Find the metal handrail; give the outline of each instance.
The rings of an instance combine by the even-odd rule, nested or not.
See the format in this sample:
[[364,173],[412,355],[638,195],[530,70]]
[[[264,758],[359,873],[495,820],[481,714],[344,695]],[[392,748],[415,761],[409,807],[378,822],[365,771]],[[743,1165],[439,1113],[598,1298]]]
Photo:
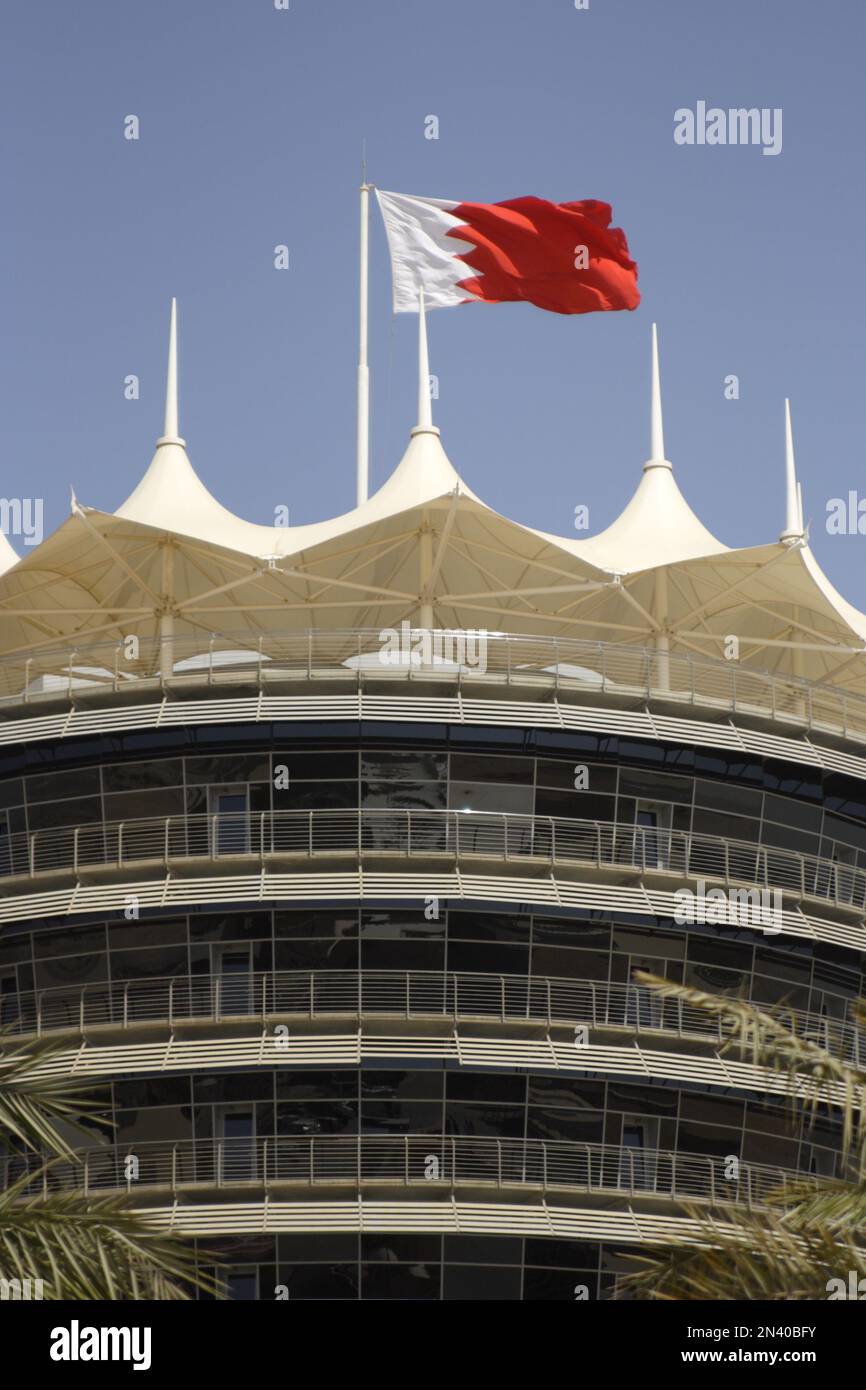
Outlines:
[[[57,1031],[84,1033],[94,1028],[133,1029],[150,1023],[215,1022],[257,1019],[263,1024],[282,1018],[318,1019],[330,1016],[473,1020],[615,1029],[721,1044],[730,1035],[723,1020],[678,999],[662,998],[653,991],[635,984],[597,982],[555,977],[460,972],[323,970],[168,976],[50,988],[0,996],[0,1025],[14,1035],[41,1035]],[[810,1039],[857,1066],[866,1064],[866,1035],[852,1022],[787,1007],[780,1015],[798,1036]]]
[[866,908],[866,869],[794,850],[679,830],[641,827],[631,823],[573,818],[449,810],[324,809],[320,810],[181,815],[100,822],[12,834],[0,844],[0,878],[33,878],[49,872],[103,867],[116,868],[149,860],[167,864],[200,856],[213,860],[253,856],[260,864],[273,857],[376,856],[475,858],[523,862],[532,859],[551,864],[575,864],[663,873],[673,877],[773,889],[860,910]]
[[295,1135],[132,1144],[78,1150],[73,1161],[56,1162],[44,1168],[41,1155],[30,1153],[0,1157],[0,1188],[32,1172],[34,1181],[22,1189],[22,1197],[67,1190],[140,1192],[144,1188],[169,1188],[172,1193],[198,1187],[252,1187],[349,1185],[355,1188],[398,1185],[433,1188],[480,1187],[550,1190],[561,1189],[694,1200],[751,1207],[765,1205],[770,1193],[784,1194],[792,1185],[815,1181],[792,1170],[708,1155],[565,1141],[411,1134],[380,1136]]
[[[406,662],[390,665],[381,632],[375,628],[265,634],[252,646],[243,632],[202,637],[179,635],[171,637],[172,674],[166,676],[160,640],[155,638],[29,648],[0,656],[0,708],[54,701],[75,702],[80,692],[123,691],[128,698],[141,691],[245,681],[265,690],[276,682],[329,678],[364,686],[376,680],[420,680],[450,683],[504,682],[509,685],[579,692],[595,692],[744,713],[866,741],[866,699],[841,688],[683,652],[661,653],[654,648],[568,638],[471,631],[464,635],[472,656],[422,667]],[[431,642],[454,651],[453,630],[431,631]]]

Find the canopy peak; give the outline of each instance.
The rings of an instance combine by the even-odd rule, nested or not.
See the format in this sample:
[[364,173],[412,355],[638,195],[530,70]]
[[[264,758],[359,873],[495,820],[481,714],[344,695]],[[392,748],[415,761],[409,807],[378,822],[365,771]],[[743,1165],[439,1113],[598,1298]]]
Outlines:
[[672,469],[672,464],[666,459],[665,454],[659,361],[657,325],[653,322],[651,344],[651,418],[650,425],[651,441],[650,458],[644,465],[644,470],[655,468]]
[[169,343],[166,390],[164,429],[163,434],[157,441],[157,447],[168,444],[184,446],[186,441],[179,436],[178,409],[177,329],[176,298],[172,297],[171,302]]
[[801,489],[797,479],[790,404],[790,400],[786,398],[785,403],[785,464],[786,486],[786,525],[780,536],[780,541],[787,543],[801,540],[804,535],[804,527]]
[[418,397],[417,422],[411,434],[430,433],[439,434],[439,429],[432,424],[432,405],[430,385],[429,355],[424,292],[423,287],[419,287],[418,302],[419,323],[418,330]]

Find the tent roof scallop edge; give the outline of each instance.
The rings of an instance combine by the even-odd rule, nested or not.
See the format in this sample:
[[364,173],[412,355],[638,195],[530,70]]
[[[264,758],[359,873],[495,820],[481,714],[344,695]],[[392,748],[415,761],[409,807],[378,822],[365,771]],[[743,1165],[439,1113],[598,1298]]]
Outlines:
[[[343,621],[367,626],[380,613],[418,610],[462,627],[498,613],[498,628],[565,633],[624,643],[668,641],[691,651],[718,652],[720,633],[738,629],[750,643],[749,665],[766,662],[819,680],[832,679],[835,671],[866,689],[866,616],[840,596],[808,548],[796,475],[789,409],[786,404],[786,525],[779,540],[768,545],[731,550],[706,528],[683,497],[665,454],[657,334],[653,325],[651,369],[651,447],[638,487],[620,515],[602,533],[585,540],[543,532],[501,516],[479,499],[453,468],[432,418],[427,382],[426,319],[419,304],[418,419],[399,464],[371,498],[339,516],[295,527],[262,526],[237,517],[214,498],[191,466],[178,426],[176,305],[172,302],[164,430],[143,479],[113,516],[85,507],[15,566],[21,581],[8,590],[5,602],[23,602],[37,572],[58,562],[75,586],[63,549],[77,570],[88,545],[70,526],[100,529],[104,546],[126,543],[116,523],[132,522],[155,556],[167,537],[189,551],[190,566],[199,545],[224,553],[225,574],[214,580],[214,606],[193,608],[194,594],[180,604],[197,623],[219,626],[223,589],[231,596],[235,626],[244,606],[241,586],[273,567],[282,574],[283,596],[268,597],[260,611],[250,590],[249,619],[313,626]],[[91,627],[81,608],[70,608],[71,629],[83,633]],[[417,567],[426,544],[434,582],[426,584]],[[100,598],[95,587],[86,600],[103,607],[110,584]],[[423,539],[433,531],[435,556]],[[146,592],[140,613],[153,603]]]
[[[369,500],[344,513],[322,521],[288,527],[262,525],[242,519],[216,500],[195,472],[178,432],[177,341],[176,300],[172,301],[166,399],[165,427],[149,466],[136,488],[114,514],[119,517],[176,532],[259,557],[286,556],[456,492],[484,508],[450,462],[441,442],[440,433],[420,404],[422,398],[419,384],[419,422],[411,433],[409,443],[396,469]],[[421,334],[427,338],[422,309]]]
[[[286,527],[250,523],[227,509],[213,496],[195,472],[178,431],[177,338],[176,300],[172,300],[167,380],[165,427],[151,462],[141,481],[115,514],[154,527],[160,527],[262,558],[288,556],[457,492],[493,516],[499,515],[482,502],[457,472],[443,448],[439,431],[430,418],[426,365],[426,327],[423,303],[419,315],[419,419],[399,464],[370,499],[344,513],[318,522]],[[651,454],[637,490],[617,519],[597,536],[582,541],[523,526],[524,532],[568,552],[596,570],[625,574],[698,556],[722,553],[728,549],[703,526],[682,495],[664,453],[657,334],[653,324],[652,355]]]

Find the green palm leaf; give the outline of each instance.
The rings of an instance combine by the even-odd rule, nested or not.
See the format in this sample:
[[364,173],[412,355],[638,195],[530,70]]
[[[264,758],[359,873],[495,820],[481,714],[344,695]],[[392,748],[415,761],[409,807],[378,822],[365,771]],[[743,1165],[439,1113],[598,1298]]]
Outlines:
[[[636,978],[662,997],[678,999],[721,1020],[724,1050],[785,1076],[792,1105],[813,1112],[830,1105],[843,1115],[842,1165],[846,1175],[840,1180],[803,1180],[772,1193],[764,1210],[743,1210],[724,1220],[687,1208],[698,1232],[694,1243],[668,1244],[656,1253],[631,1257],[636,1269],[620,1281],[616,1297],[691,1300],[774,1300],[827,1299],[833,1281],[866,1276],[866,1072],[797,1032],[794,1018],[783,1009],[765,1011],[741,999],[709,994],[643,973]],[[860,1000],[851,1012],[855,1022],[866,1027],[866,1002]]]
[[58,1046],[52,1043],[23,1044],[0,1052],[0,1150],[45,1152],[53,1156],[44,1165],[28,1170],[0,1191],[0,1280],[42,1279],[47,1299],[139,1300],[190,1299],[199,1288],[220,1298],[220,1287],[215,1280],[197,1271],[192,1247],[161,1227],[153,1216],[132,1209],[129,1197],[94,1199],[77,1190],[33,1195],[59,1161],[76,1163],[76,1156],[57,1126],[62,1123],[84,1133],[91,1125],[108,1123],[95,1111],[100,1094],[71,1078],[55,1077],[43,1070]]
[[709,1244],[669,1247],[657,1255],[633,1257],[640,1268],[620,1281],[617,1297],[655,1300],[827,1300],[829,1280],[841,1278],[847,1282],[849,1271],[866,1276],[866,1249],[849,1238],[824,1229],[816,1222],[803,1229],[790,1229],[784,1214],[744,1212],[734,1223],[713,1222],[692,1212],[701,1225],[701,1239]]

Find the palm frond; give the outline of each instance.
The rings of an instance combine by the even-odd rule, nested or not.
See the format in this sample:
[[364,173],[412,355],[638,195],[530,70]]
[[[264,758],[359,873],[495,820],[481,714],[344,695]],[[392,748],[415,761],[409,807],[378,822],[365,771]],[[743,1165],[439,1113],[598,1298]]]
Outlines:
[[833,1056],[824,1046],[795,1032],[793,1016],[784,1010],[768,1011],[744,1000],[729,996],[708,993],[642,972],[636,972],[636,980],[663,998],[677,999],[690,1007],[709,1013],[720,1020],[727,1035],[721,1049],[723,1053],[733,1052],[753,1065],[784,1074],[788,1082],[788,1096],[795,1105],[814,1115],[822,1105],[831,1105],[841,1113],[843,1121],[842,1148],[847,1158],[855,1151],[859,1176],[866,1176],[866,1071],[841,1058]]
[[221,1290],[213,1278],[197,1271],[193,1249],[168,1233],[147,1214],[129,1209],[126,1199],[113,1198],[94,1201],[80,1193],[62,1193],[19,1201],[11,1188],[9,1193],[0,1194],[0,1278],[43,1279],[45,1298],[54,1300],[71,1299],[123,1300],[128,1299],[190,1299],[197,1287],[218,1297]]
[[50,1172],[58,1163],[79,1162],[57,1125],[62,1123],[84,1132],[86,1123],[108,1123],[93,1111],[98,1093],[73,1078],[52,1076],[41,1069],[59,1046],[53,1042],[17,1045],[0,1052],[0,1147],[52,1154],[45,1164],[32,1167],[28,1160],[20,1177],[0,1191],[0,1279],[42,1279],[47,1299],[189,1299],[197,1288],[222,1297],[215,1280],[197,1271],[193,1247],[159,1225],[153,1216],[131,1209],[129,1197],[95,1199],[78,1190],[48,1193]]
[[11,1138],[27,1148],[72,1157],[73,1150],[56,1126],[59,1120],[84,1133],[84,1121],[110,1126],[110,1121],[94,1113],[96,1099],[105,1089],[85,1086],[78,1079],[42,1074],[39,1068],[63,1047],[55,1041],[15,1046],[0,1053],[0,1141]]
[[[798,1033],[795,1018],[784,1010],[765,1011],[741,999],[706,993],[640,972],[639,982],[664,997],[678,999],[719,1019],[727,1036],[722,1050],[734,1050],[754,1064],[785,1074],[792,1103],[809,1114],[825,1104],[841,1111],[843,1118],[843,1153],[846,1175],[843,1179],[789,1181],[768,1197],[763,1208],[738,1210],[723,1220],[692,1210],[694,1242],[663,1247],[655,1253],[631,1257],[636,1269],[620,1281],[617,1296],[653,1299],[721,1300],[827,1299],[833,1281],[866,1276],[866,1120],[866,1072]],[[853,1012],[857,1022],[866,1023],[866,1003],[859,1001]]]
[[792,1230],[814,1226],[826,1226],[828,1230],[847,1231],[851,1236],[866,1242],[866,1183],[855,1184],[838,1181],[825,1181],[818,1186],[789,1185],[788,1200],[795,1203],[788,1209],[788,1223]]
[[847,1279],[852,1270],[859,1278],[866,1274],[866,1249],[844,1234],[814,1226],[791,1228],[784,1213],[754,1211],[739,1213],[735,1221],[714,1221],[690,1212],[701,1228],[697,1244],[668,1247],[656,1254],[629,1257],[639,1268],[619,1280],[617,1297],[659,1300],[710,1300],[714,1301],[827,1299],[830,1279]]

